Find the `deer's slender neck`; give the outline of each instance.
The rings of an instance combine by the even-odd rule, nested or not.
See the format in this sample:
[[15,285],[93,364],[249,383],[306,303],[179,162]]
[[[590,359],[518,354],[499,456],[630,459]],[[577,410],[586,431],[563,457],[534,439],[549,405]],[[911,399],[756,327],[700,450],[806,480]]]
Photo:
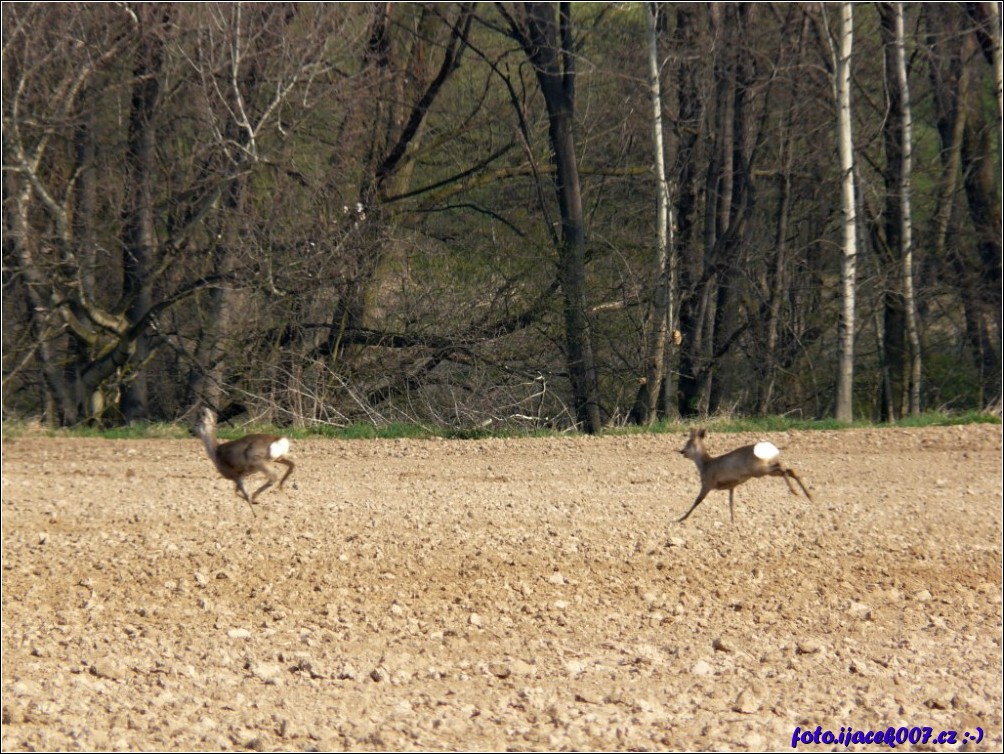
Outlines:
[[695,444],[688,455],[693,461],[700,472],[702,472],[707,464],[713,459],[703,446]]
[[219,444],[213,431],[204,427],[199,429],[198,434],[204,445],[208,455],[215,465],[219,467],[218,455],[217,450]]

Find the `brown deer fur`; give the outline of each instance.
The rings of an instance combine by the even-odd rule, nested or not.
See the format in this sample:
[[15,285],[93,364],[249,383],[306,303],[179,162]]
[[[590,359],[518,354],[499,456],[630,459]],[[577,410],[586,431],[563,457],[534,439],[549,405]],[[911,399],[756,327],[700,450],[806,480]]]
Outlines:
[[691,508],[677,522],[685,521],[711,490],[729,490],[730,518],[734,524],[734,488],[751,478],[766,476],[780,476],[785,480],[792,495],[798,495],[790,479],[795,480],[809,499],[813,499],[795,471],[783,465],[777,458],[779,451],[770,442],[744,446],[717,457],[712,457],[704,447],[705,429],[691,429],[688,441],[680,453],[694,462],[701,476],[701,489]]
[[[269,464],[273,462],[286,466],[287,470],[279,482],[280,489],[296,467],[292,461],[283,457],[289,450],[288,438],[266,434],[252,434],[230,442],[220,443],[216,438],[216,416],[210,409],[206,408],[194,430],[204,443],[207,453],[221,475],[225,478],[235,482],[236,492],[253,507],[257,496],[273,486],[277,478]],[[266,476],[268,480],[250,496],[244,485],[244,478],[259,472]]]

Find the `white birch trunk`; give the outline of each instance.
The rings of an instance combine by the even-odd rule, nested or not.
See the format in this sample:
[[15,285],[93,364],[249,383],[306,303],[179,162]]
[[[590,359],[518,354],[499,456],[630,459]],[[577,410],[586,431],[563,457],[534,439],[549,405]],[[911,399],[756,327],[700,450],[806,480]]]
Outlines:
[[653,116],[653,142],[657,189],[657,247],[655,259],[656,281],[650,312],[650,327],[646,365],[647,404],[647,420],[650,425],[656,420],[662,383],[666,374],[665,359],[667,336],[670,327],[673,285],[670,240],[671,225],[670,214],[670,199],[665,167],[660,76],[658,56],[656,18],[659,6],[655,3],[646,3],[645,7],[649,36],[649,82]]
[[919,416],[922,357],[914,289],[911,194],[912,160],[912,116],[906,65],[903,2],[896,2],[894,6],[896,74],[902,105],[902,167],[899,179],[899,194],[902,229],[902,248],[901,253],[907,335],[910,344],[911,370],[909,413]]
[[838,49],[835,62],[835,95],[837,103],[837,132],[841,182],[841,202],[843,217],[843,260],[841,277],[842,297],[842,310],[838,328],[839,344],[839,359],[837,381],[836,417],[838,421],[849,422],[853,420],[853,399],[856,259],[857,245],[853,148],[850,91],[851,86],[850,67],[853,42],[853,18],[852,3],[845,2],[841,4],[838,32]]

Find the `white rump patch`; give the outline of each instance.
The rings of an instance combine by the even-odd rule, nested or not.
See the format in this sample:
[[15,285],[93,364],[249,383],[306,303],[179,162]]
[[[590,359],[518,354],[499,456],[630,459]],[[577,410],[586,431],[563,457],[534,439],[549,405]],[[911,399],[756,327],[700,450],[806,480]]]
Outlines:
[[276,459],[286,455],[289,451],[290,444],[288,438],[283,437],[270,444],[269,455],[270,459]]
[[765,461],[770,461],[777,457],[780,453],[779,449],[776,446],[769,442],[764,441],[754,445],[753,452],[756,457]]

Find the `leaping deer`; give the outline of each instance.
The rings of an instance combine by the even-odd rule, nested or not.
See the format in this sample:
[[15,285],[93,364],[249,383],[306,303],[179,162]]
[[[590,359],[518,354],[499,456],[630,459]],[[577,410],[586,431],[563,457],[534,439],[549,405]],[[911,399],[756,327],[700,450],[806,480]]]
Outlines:
[[[254,515],[255,498],[276,483],[276,475],[270,467],[269,461],[288,467],[279,484],[280,489],[296,467],[292,461],[285,457],[290,449],[289,438],[265,434],[251,434],[237,440],[221,443],[216,438],[216,416],[210,409],[204,407],[200,420],[193,431],[204,443],[207,453],[221,475],[225,478],[235,482],[236,492],[248,502]],[[250,496],[247,491],[243,479],[257,472],[265,474],[269,479]]]
[[734,488],[751,478],[766,476],[778,476],[783,477],[792,495],[798,494],[791,482],[793,478],[811,502],[812,496],[794,470],[783,465],[778,459],[780,452],[771,442],[762,442],[741,447],[718,457],[711,456],[704,447],[705,430],[693,428],[690,432],[688,441],[680,453],[694,462],[701,476],[701,489],[691,508],[677,522],[684,522],[711,490],[729,490],[730,519],[734,524]]

